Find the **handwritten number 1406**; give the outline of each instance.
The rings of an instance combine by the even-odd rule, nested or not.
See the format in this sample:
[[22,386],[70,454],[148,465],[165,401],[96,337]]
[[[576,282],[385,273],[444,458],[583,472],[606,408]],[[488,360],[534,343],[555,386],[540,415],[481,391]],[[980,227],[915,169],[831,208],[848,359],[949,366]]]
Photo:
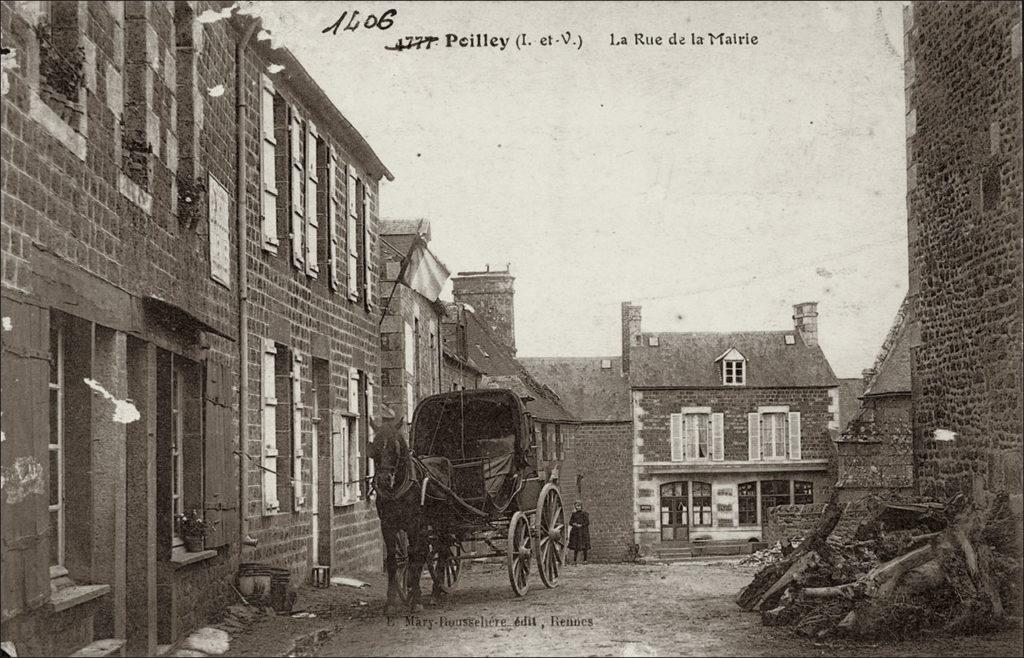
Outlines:
[[389,9],[380,15],[379,17],[373,14],[368,14],[360,21],[359,17],[360,13],[358,10],[353,11],[350,18],[347,11],[343,12],[336,22],[324,28],[321,33],[331,32],[336,35],[339,29],[343,31],[356,31],[360,26],[368,29],[376,27],[381,30],[386,30],[393,26],[394,18],[398,13],[396,9]]

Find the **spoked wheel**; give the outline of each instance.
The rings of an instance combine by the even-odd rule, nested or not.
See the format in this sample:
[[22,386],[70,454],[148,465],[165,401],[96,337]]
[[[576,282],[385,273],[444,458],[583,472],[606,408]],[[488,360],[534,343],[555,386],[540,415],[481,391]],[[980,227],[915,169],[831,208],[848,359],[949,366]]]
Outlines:
[[[397,562],[396,579],[399,597],[402,602],[407,602],[411,586],[413,576],[409,565],[409,551],[408,540],[405,538],[403,530],[402,537],[399,542],[399,553],[397,557]],[[414,576],[417,580],[421,577],[422,571]]]
[[557,587],[560,567],[564,562],[566,543],[566,528],[564,510],[559,492],[556,486],[549,483],[543,487],[539,496],[536,516],[537,520],[537,549],[536,554],[539,573],[541,580],[546,587],[551,588]]
[[432,544],[428,563],[429,571],[433,581],[443,593],[449,593],[455,588],[461,573],[461,559],[462,549],[460,543],[456,542],[452,544],[439,546]]
[[529,588],[528,580],[532,555],[532,540],[529,521],[526,515],[517,510],[512,517],[510,522],[507,543],[508,543],[507,562],[510,583],[513,591],[519,597],[525,596]]

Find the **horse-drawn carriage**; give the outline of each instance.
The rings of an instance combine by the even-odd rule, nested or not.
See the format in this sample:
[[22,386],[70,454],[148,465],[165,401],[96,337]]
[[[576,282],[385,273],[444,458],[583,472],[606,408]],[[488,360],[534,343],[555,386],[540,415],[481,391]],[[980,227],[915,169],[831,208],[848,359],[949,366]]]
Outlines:
[[[392,499],[403,486],[415,491],[421,515],[419,540],[425,548],[426,566],[432,578],[435,592],[447,592],[455,587],[461,573],[461,562],[467,559],[505,557],[511,588],[518,597],[527,594],[531,563],[535,561],[541,581],[548,588],[556,587],[568,537],[563,505],[557,484],[542,481],[538,474],[533,438],[533,419],[518,396],[508,389],[480,389],[444,393],[424,398],[416,408],[411,425],[406,483],[392,481]],[[422,568],[409,558],[412,551],[399,551],[394,582],[403,601],[414,588],[418,599]],[[388,494],[384,491],[384,502],[377,503],[384,524]]]

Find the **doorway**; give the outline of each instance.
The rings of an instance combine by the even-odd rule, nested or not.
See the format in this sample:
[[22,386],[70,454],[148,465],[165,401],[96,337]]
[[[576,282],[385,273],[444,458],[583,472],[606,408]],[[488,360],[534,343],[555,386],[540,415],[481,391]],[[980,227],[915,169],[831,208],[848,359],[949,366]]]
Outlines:
[[662,542],[676,541],[683,542],[688,541],[690,520],[689,487],[689,481],[678,481],[661,485],[660,490],[661,528],[661,538]]

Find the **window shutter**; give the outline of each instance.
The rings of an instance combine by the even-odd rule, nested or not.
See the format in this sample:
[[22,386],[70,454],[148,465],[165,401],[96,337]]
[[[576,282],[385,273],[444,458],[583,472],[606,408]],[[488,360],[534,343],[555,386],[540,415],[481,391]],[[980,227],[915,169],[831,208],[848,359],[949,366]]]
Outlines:
[[759,461],[761,456],[760,435],[760,417],[758,413],[748,413],[748,459],[752,461]]
[[412,382],[406,382],[406,399],[407,405],[405,422],[411,422],[414,413],[415,405],[414,388]]
[[711,454],[712,460],[719,461],[724,461],[724,413],[713,413],[711,416],[711,437],[712,447]]
[[303,137],[302,122],[296,108],[291,107],[289,120],[291,176],[291,218],[290,235],[293,264],[301,269],[303,264],[304,208],[305,170],[303,160]]
[[263,249],[277,254],[278,239],[277,232],[277,216],[276,155],[276,146],[274,116],[275,89],[269,77],[261,74],[261,102],[260,107],[261,129],[261,157],[260,161],[262,188],[262,203],[261,210],[263,241]]
[[315,279],[319,272],[318,251],[319,239],[319,226],[317,202],[318,195],[317,152],[318,133],[315,125],[310,119],[307,123],[305,156],[306,174],[305,212],[306,228],[305,255],[306,273]]
[[2,446],[3,469],[5,474],[24,458],[33,468],[41,466],[43,477],[41,495],[5,496],[3,507],[3,612],[6,620],[8,614],[42,605],[50,596],[50,584],[48,572],[50,539],[45,529],[49,527],[48,496],[48,456],[49,416],[45,411],[49,404],[49,331],[50,315],[46,310],[5,296],[3,300],[3,315],[10,320],[12,331],[1,331],[3,365],[0,369],[0,394],[3,412],[2,425],[6,437]]
[[373,276],[374,272],[374,252],[371,246],[371,226],[372,194],[364,181],[362,198],[363,236],[363,259],[364,293],[364,307],[368,310],[372,309],[374,290]]
[[276,421],[277,403],[275,385],[275,366],[276,348],[272,339],[263,339],[262,389],[263,406],[262,410],[263,452],[262,459],[263,491],[264,513],[275,512],[279,510],[279,503],[277,495],[277,454]]
[[670,419],[671,461],[682,461],[684,457],[683,413],[672,413]]
[[302,448],[302,414],[301,387],[301,365],[302,357],[297,351],[293,351],[291,372],[292,402],[292,486],[294,498],[294,509],[298,510],[304,503],[302,471],[302,457],[304,456]]
[[405,371],[411,375],[416,375],[415,360],[416,351],[415,336],[415,332],[413,326],[409,321],[404,322],[404,357]]
[[327,217],[328,225],[328,256],[329,278],[330,287],[332,291],[337,291],[340,286],[340,274],[341,264],[338,260],[342,257],[339,250],[338,211],[338,165],[336,151],[332,145],[329,150],[327,191],[328,207]]
[[347,195],[347,209],[346,213],[347,223],[346,240],[348,265],[347,269],[348,279],[348,292],[350,300],[354,301],[358,300],[359,293],[358,280],[358,256],[357,223],[357,176],[355,170],[351,165],[346,165]]
[[345,504],[348,473],[347,451],[349,442],[347,420],[339,410],[334,410],[331,415],[332,457],[332,497],[334,506],[339,506]]
[[358,387],[358,370],[353,367],[349,367],[348,382],[348,409],[349,413],[358,416],[359,412]]
[[791,412],[788,414],[789,426],[789,458],[795,460],[801,460],[801,439],[800,416],[800,412]]
[[230,372],[223,364],[208,360],[206,367],[205,406],[204,479],[204,497],[205,517],[208,527],[205,545],[208,549],[230,544],[237,531],[238,490],[235,485],[234,454],[234,443],[232,429]]

